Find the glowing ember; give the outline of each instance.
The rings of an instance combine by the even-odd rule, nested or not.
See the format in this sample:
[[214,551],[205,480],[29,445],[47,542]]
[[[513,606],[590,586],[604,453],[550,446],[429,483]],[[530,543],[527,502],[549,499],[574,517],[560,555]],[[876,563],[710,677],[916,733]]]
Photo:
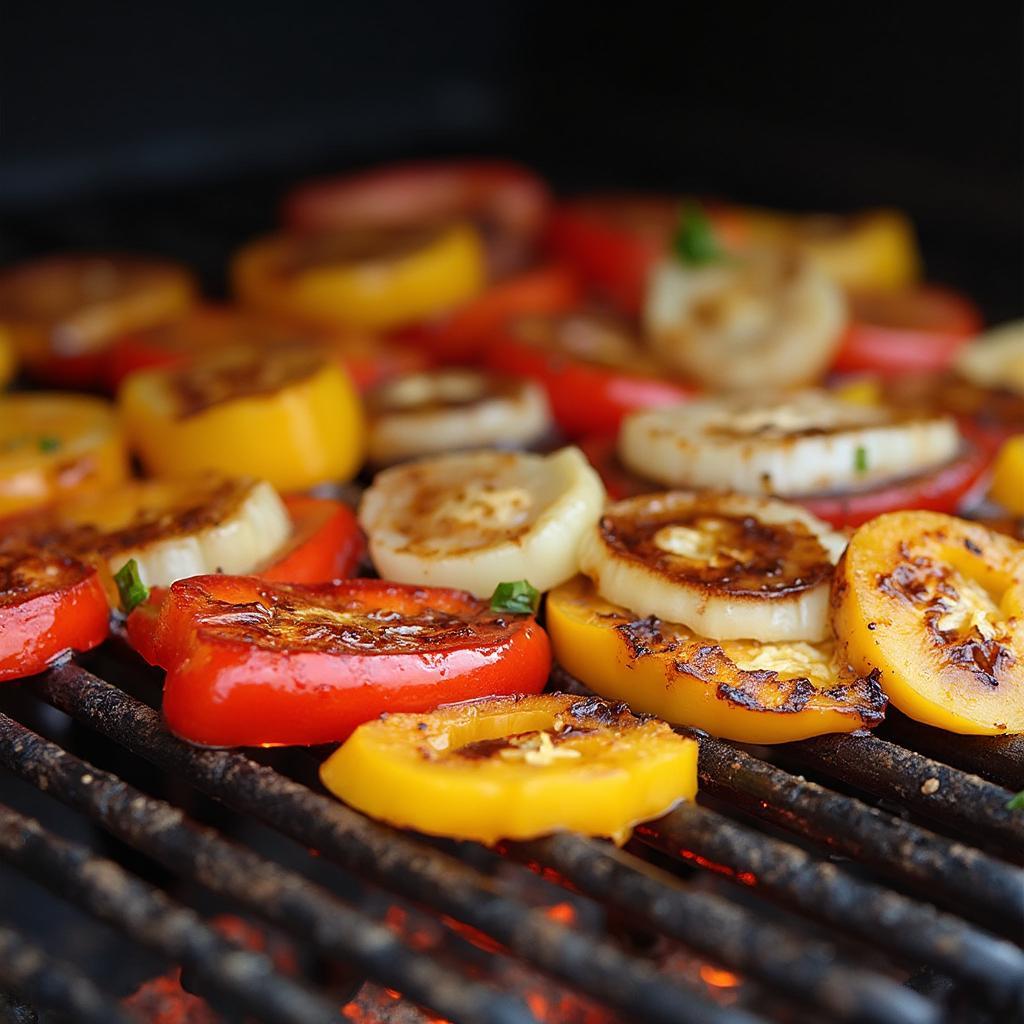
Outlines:
[[716,988],[733,988],[742,983],[740,977],[733,973],[722,969],[716,968],[709,964],[705,964],[700,967],[699,972],[701,979],[706,983]]
[[564,925],[572,925],[576,920],[577,916],[575,908],[569,903],[564,902],[553,905],[545,909],[545,913],[549,918],[558,923]]

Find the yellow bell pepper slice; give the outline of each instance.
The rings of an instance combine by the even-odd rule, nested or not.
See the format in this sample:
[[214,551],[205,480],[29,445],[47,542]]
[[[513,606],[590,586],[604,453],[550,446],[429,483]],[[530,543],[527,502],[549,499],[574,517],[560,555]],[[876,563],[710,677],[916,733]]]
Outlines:
[[918,281],[921,275],[921,259],[912,222],[902,212],[890,209],[877,209],[844,216],[818,215],[797,215],[758,209],[740,209],[739,214],[748,241],[755,244],[794,244],[813,258],[838,284],[851,291],[879,289],[883,290],[903,288]]
[[114,408],[102,399],[61,393],[26,393],[0,397],[0,518],[52,503],[77,493],[109,487],[124,480],[128,473],[128,458]]
[[570,674],[607,699],[626,701],[635,711],[651,713],[677,724],[695,726],[720,737],[760,744],[787,742],[830,732],[847,732],[879,724],[885,700],[875,681],[841,672],[832,643],[792,643],[765,644],[746,640],[715,641],[696,635],[682,626],[650,618],[638,619],[626,609],[601,599],[587,579],[578,576],[548,593],[546,604],[546,622],[556,661]]
[[427,833],[493,844],[502,839],[529,839],[563,829],[625,841],[634,825],[661,816],[680,801],[696,797],[697,742],[678,736],[664,723],[636,718],[623,707],[592,698],[550,694],[492,698],[445,706],[430,714],[394,714],[363,725],[321,766],[321,779],[327,788],[351,806],[390,823]]
[[485,284],[485,254],[479,234],[468,224],[454,224],[443,228],[349,233],[329,236],[275,236],[252,243],[236,256],[233,268],[234,289],[243,303],[262,312],[320,326],[386,329],[421,320],[454,308],[477,294]]
[[1024,516],[1024,434],[1018,434],[1006,440],[1001,447],[994,464],[992,481],[989,493],[990,498],[1011,514]]
[[837,569],[833,591],[833,620],[836,634],[851,665],[860,672],[876,670],[892,704],[914,719],[964,735],[1024,732],[1024,545],[980,525],[935,512],[904,511],[885,514],[864,525],[855,533]]
[[17,361],[13,341],[5,335],[2,327],[0,327],[0,389],[6,386],[13,378],[17,368]]
[[118,401],[129,440],[151,475],[182,478],[213,470],[228,476],[250,476],[265,479],[280,491],[302,490],[324,482],[348,480],[357,470],[363,457],[364,427],[359,399],[348,377],[327,354],[315,348],[297,347],[227,347],[178,366],[130,373],[121,386]]

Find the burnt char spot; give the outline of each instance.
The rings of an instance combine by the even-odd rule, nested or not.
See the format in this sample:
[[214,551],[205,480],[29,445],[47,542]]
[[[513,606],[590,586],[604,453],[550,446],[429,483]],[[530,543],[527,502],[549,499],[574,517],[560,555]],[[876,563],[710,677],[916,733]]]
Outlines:
[[[809,680],[803,677],[781,680],[775,671],[754,671],[739,673],[739,685],[735,686],[723,682],[719,684],[717,691],[719,697],[749,710],[779,713],[796,713],[804,710],[815,690]],[[769,704],[765,702],[765,694],[772,694],[776,699]]]
[[968,537],[964,537],[963,543],[966,550],[975,555],[980,556],[983,550]]
[[945,652],[946,660],[951,664],[970,672],[982,682],[994,688],[999,685],[1000,677],[1007,678],[1010,667],[1017,662],[1011,651],[996,639],[968,638],[961,642],[947,645]]
[[[765,523],[752,515],[731,515],[723,513],[716,498],[698,498],[686,503],[656,501],[646,504],[632,502],[619,513],[611,512],[602,517],[599,527],[604,544],[618,557],[634,561],[670,579],[700,585],[708,590],[734,597],[782,596],[804,592],[831,578],[833,566],[828,553],[811,530],[797,520],[782,524]],[[654,540],[660,530],[675,526],[695,528],[712,523],[716,530],[716,550],[713,559],[689,558],[663,550]]]
[[87,577],[93,570],[69,556],[55,554],[36,548],[11,544],[0,547],[0,608],[15,606],[34,597],[54,592],[74,585]]
[[631,722],[646,720],[647,716],[634,715],[625,702],[611,703],[597,697],[588,697],[577,701],[568,709],[569,713],[578,724],[573,728],[580,728],[581,724],[596,727],[620,727]]
[[678,642],[664,636],[661,631],[661,621],[654,616],[645,618],[618,625],[615,628],[627,646],[630,658],[634,660],[657,653],[669,653],[678,646]]
[[[873,727],[883,720],[888,699],[880,684],[880,673],[878,669],[873,669],[866,677],[855,677],[852,682],[840,685],[825,691],[828,696],[838,701],[855,705],[867,728]],[[852,676],[852,670],[848,670]]]

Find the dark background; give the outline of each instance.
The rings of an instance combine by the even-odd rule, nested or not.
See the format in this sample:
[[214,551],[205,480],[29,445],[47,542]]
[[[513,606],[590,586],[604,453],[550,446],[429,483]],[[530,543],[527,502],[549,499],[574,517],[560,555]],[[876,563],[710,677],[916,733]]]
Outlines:
[[156,250],[197,263],[215,290],[230,247],[273,224],[274,206],[288,182],[305,173],[360,166],[393,157],[477,153],[509,155],[531,162],[565,192],[613,185],[707,192],[796,209],[847,209],[879,203],[905,207],[918,223],[931,276],[974,292],[991,319],[1019,314],[1023,304],[1022,5],[1015,3],[764,4],[612,3],[605,7],[512,2],[352,2],[54,3],[11,0],[0,31],[0,146],[0,261],[56,247],[110,246]]

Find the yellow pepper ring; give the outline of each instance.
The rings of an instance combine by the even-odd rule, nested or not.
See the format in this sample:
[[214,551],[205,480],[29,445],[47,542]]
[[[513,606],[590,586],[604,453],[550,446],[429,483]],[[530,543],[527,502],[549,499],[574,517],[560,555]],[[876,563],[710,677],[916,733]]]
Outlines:
[[696,726],[718,736],[745,742],[768,744],[792,741],[832,732],[847,732],[879,724],[885,700],[874,681],[839,673],[831,644],[795,643],[765,644],[743,640],[714,641],[697,635],[681,626],[636,616],[620,606],[604,601],[585,577],[576,577],[547,593],[546,622],[556,661],[570,674],[607,699],[627,701],[634,710],[653,714],[676,724]]
[[304,347],[227,347],[181,366],[142,371],[128,375],[119,394],[119,405],[128,435],[151,475],[181,478],[212,470],[230,476],[246,475],[264,479],[281,491],[302,490],[325,482],[347,480],[358,468],[362,457],[364,433],[360,401],[345,373],[322,350]]
[[352,806],[372,816],[426,833],[494,843],[502,839],[529,839],[563,829],[625,841],[634,825],[662,815],[681,800],[692,800],[696,793],[697,742],[678,736],[664,723],[636,718],[623,707],[597,699],[551,694],[492,698],[441,707],[430,715],[397,714],[362,725],[321,767],[321,780],[329,790]]
[[0,388],[5,387],[13,377],[17,368],[17,363],[13,341],[9,337],[5,336],[4,329],[0,326]]
[[469,225],[458,223],[439,228],[308,237],[277,236],[252,243],[236,256],[233,277],[236,291],[243,303],[272,314],[326,327],[341,326],[384,329],[424,319],[456,307],[478,293],[485,283],[485,253],[478,233]]
[[29,393],[0,397],[0,518],[32,508],[52,503],[80,492],[105,488],[123,481],[128,473],[128,461],[124,443],[113,407],[101,399],[62,393]]
[[989,493],[990,498],[1001,506],[1008,512],[1014,515],[1024,516],[1024,434],[1018,434],[1006,440],[1001,447],[994,464],[992,484]]
[[835,281],[848,290],[904,288],[920,279],[921,260],[912,223],[902,212],[889,209],[869,210],[847,216],[793,215],[758,209],[748,209],[739,211],[751,242],[795,244],[814,259]]
[[983,735],[1024,732],[1024,545],[980,525],[935,512],[905,511],[881,515],[857,530],[836,570],[832,596],[834,629],[849,662],[858,672],[876,670],[892,704],[912,718],[952,732]]

